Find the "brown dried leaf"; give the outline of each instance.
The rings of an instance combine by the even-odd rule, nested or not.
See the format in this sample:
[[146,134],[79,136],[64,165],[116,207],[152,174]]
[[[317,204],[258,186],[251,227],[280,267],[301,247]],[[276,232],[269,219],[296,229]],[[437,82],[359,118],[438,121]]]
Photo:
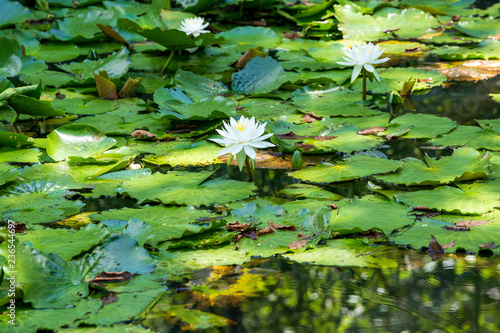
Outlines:
[[457,226],[462,227],[468,227],[466,228],[473,227],[483,225],[488,223],[489,221],[490,220],[480,221],[476,221],[464,220],[466,221],[461,221],[456,223]]
[[332,203],[328,205],[330,206],[329,207],[331,210],[338,209],[337,205],[333,203]]
[[63,94],[58,91],[55,95],[56,99],[65,99],[66,97],[67,96]]
[[131,133],[131,135],[132,137],[137,138],[157,138],[157,135],[156,135],[145,130],[136,130]]
[[387,29],[383,31],[384,33],[393,32],[398,30],[401,28],[395,28],[393,29]]
[[357,132],[357,134],[362,135],[375,135],[376,133],[385,131],[387,129],[386,127],[374,126],[375,127],[370,127]]
[[307,114],[305,114],[302,118],[302,119],[304,122],[311,123],[317,120],[320,120],[324,118],[325,117],[318,116],[314,114],[314,112],[311,113]]
[[484,243],[479,245],[479,248],[484,249],[495,249],[499,247],[499,246],[494,244],[494,242],[490,242],[488,243]]
[[318,141],[325,141],[332,140],[338,137],[334,136],[314,136],[313,138]]
[[453,241],[450,243],[442,245],[442,247],[443,249],[447,249],[455,246],[455,241]]
[[447,230],[454,231],[460,231],[458,232],[467,231],[471,231],[471,229],[466,227],[461,227],[447,226],[443,226],[442,228]]
[[291,39],[292,40],[296,40],[294,39],[300,38],[300,33],[296,32],[283,32],[283,38]]
[[431,234],[431,239],[429,243],[429,252],[433,251],[434,252],[444,252],[444,250],[442,246],[439,243],[435,237]]
[[437,212],[436,210],[428,208],[429,207],[423,206],[416,206],[412,207],[413,211],[420,211],[433,212]]
[[293,131],[281,134],[276,134],[277,137],[281,139],[299,139],[302,137],[297,136]]
[[107,35],[117,41],[126,44],[124,45],[128,45],[128,42],[117,32],[110,27],[97,23],[97,27]]
[[258,56],[261,57],[265,57],[266,53],[259,49],[248,48],[247,50],[240,59],[239,59],[234,63],[234,67],[239,68],[244,68],[249,61],[254,58]]
[[123,282],[130,281],[133,277],[135,275],[126,271],[122,272],[107,272],[103,271],[97,276],[93,279],[89,281],[92,284],[108,283],[117,282]]
[[406,50],[404,52],[406,53],[419,52],[421,51],[421,47],[419,46],[411,48],[408,49],[404,49]]
[[103,305],[107,305],[108,304],[113,303],[119,300],[119,298],[112,292],[110,292],[110,293],[105,296],[104,296],[100,298],[102,302]]
[[289,249],[299,249],[307,245],[307,241],[305,240],[298,240],[300,241],[295,241],[291,242],[288,246]]
[[296,144],[297,147],[302,149],[306,152],[308,152],[314,149],[315,147],[314,145],[306,144]]
[[237,220],[236,222],[232,222],[226,225],[227,232],[228,231],[235,231],[239,232],[245,230],[252,225],[249,223],[240,224]]

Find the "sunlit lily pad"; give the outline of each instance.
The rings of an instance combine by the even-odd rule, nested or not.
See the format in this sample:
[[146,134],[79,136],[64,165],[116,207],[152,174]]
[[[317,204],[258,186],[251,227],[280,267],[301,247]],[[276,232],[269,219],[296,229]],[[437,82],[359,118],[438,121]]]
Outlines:
[[198,210],[193,207],[175,207],[153,206],[145,206],[140,209],[126,208],[119,210],[111,210],[92,215],[90,218],[96,221],[115,220],[128,221],[132,216],[145,222],[152,226],[151,234],[154,236],[148,240],[148,244],[155,246],[160,242],[200,233],[208,230],[218,228],[221,224],[225,225],[225,221],[217,221],[217,216],[204,210]]
[[[492,243],[497,245],[500,238],[499,218],[487,215],[480,218],[486,223],[474,227],[470,227],[468,231],[464,229],[460,230],[455,224],[441,220],[439,216],[432,219],[425,218],[416,223],[402,234],[390,238],[398,244],[411,245],[414,249],[419,249],[423,247],[428,247],[432,234],[441,245],[448,244],[454,245],[446,249],[446,252],[452,252],[461,249],[472,252],[478,252],[482,244]],[[496,248],[492,248],[493,252],[499,253],[500,247]]]
[[260,46],[268,48],[273,48],[279,45],[282,39],[270,28],[246,26],[247,27],[239,27],[220,33],[219,35],[225,38],[225,48],[229,47],[239,52],[245,52],[249,48],[254,48]]
[[221,147],[210,142],[202,140],[192,143],[189,141],[177,141],[167,142],[162,145],[163,147],[168,148],[168,152],[157,155],[152,155],[146,156],[142,161],[158,165],[185,166],[191,165],[195,166],[220,163],[223,162],[216,157],[217,153],[221,150]]
[[407,193],[397,194],[395,196],[398,202],[402,202],[411,206],[424,206],[433,209],[450,213],[469,214],[476,215],[486,213],[494,209],[498,204],[498,199],[500,196],[500,183],[497,179],[493,181],[486,181],[483,183],[475,183],[468,185],[460,185],[459,188],[447,186],[439,187],[435,189]]
[[189,204],[197,206],[226,203],[243,199],[251,195],[256,188],[253,183],[241,182],[225,179],[225,177],[205,181],[213,172],[204,171],[195,173],[191,172],[172,171],[166,174],[156,173],[150,176],[125,182],[116,192],[126,194],[139,200],[139,202],[152,201],[160,201],[166,204]]
[[496,38],[498,39],[500,31],[500,24],[498,20],[492,17],[481,18],[479,17],[462,17],[459,21],[454,24],[454,28],[470,36],[480,38]]
[[306,184],[291,184],[284,188],[281,192],[289,196],[296,198],[302,198],[320,200],[339,200],[343,197],[339,195],[326,190],[318,186]]
[[432,53],[436,54],[438,58],[446,60],[454,60],[477,59],[482,59],[486,60],[495,59],[499,59],[500,45],[500,41],[491,39],[487,39],[476,44],[469,46],[446,46],[434,49]]
[[90,40],[94,40],[94,36],[102,31],[97,27],[96,23],[105,24],[110,24],[115,16],[114,12],[110,10],[105,10],[99,11],[95,10],[82,13],[72,17],[68,17],[63,20],[58,21],[58,29],[54,29],[51,31],[58,40],[65,41],[71,41],[80,42]]
[[480,127],[459,125],[455,130],[448,134],[446,134],[431,141],[432,145],[443,146],[458,146],[465,145],[477,149],[485,149],[497,151],[500,150],[500,137],[495,131],[481,128]]
[[3,146],[5,147],[0,148],[0,163],[8,162],[29,163],[37,163],[41,161],[41,158],[44,154],[41,149],[37,148],[23,149],[18,149],[11,147]]
[[67,125],[54,130],[48,137],[47,153],[55,160],[63,160],[71,156],[89,157],[97,155],[112,147],[116,144],[116,140],[105,136],[104,134],[95,128],[87,125]]
[[361,198],[349,199],[339,202],[339,210],[333,210],[330,220],[330,229],[341,234],[357,233],[370,230],[378,230],[383,232],[384,234],[389,235],[395,230],[413,223],[413,217],[407,216],[409,208],[402,205],[389,202],[382,201],[373,196],[365,196]]
[[457,148],[452,156],[444,157],[437,160],[425,155],[425,162],[414,158],[408,158],[401,164],[403,168],[399,172],[392,174],[376,176],[376,178],[385,182],[409,185],[435,185],[480,178],[486,178],[488,174],[489,156],[484,156],[480,153],[472,148]]
[[[394,35],[402,39],[415,38],[419,37],[425,34],[428,29],[437,27],[440,25],[437,19],[430,14],[414,8],[402,9],[390,8],[386,7],[378,11],[373,15],[365,15],[356,12],[346,6],[335,5],[336,18],[339,20],[339,29],[342,33],[345,39],[368,41],[375,41],[381,39],[391,39]],[[367,25],[371,28],[366,29]]]
[[446,117],[440,117],[432,115],[422,114],[415,114],[407,113],[408,114],[392,119],[387,130],[383,132],[383,135],[387,135],[392,136],[392,134],[401,133],[402,130],[409,129],[409,132],[401,137],[414,139],[419,138],[434,138],[439,135],[447,133],[456,127],[456,122]]
[[401,164],[397,161],[364,155],[353,155],[345,160],[336,164],[324,163],[301,170],[290,173],[291,176],[298,179],[317,183],[327,183],[340,182],[354,179],[376,174],[387,173],[401,169]]

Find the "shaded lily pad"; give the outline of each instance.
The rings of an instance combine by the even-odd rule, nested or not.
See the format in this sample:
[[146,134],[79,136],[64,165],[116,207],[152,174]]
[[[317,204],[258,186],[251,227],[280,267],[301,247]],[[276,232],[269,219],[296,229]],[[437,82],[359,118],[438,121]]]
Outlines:
[[282,190],[280,192],[292,197],[297,198],[302,198],[320,200],[339,200],[343,198],[343,197],[335,193],[326,190],[314,185],[304,184],[292,184],[287,186]]
[[101,33],[101,31],[96,24],[110,24],[115,16],[115,12],[111,10],[101,10],[103,11],[94,10],[79,14],[72,17],[67,17],[58,21],[58,30],[54,29],[51,30],[55,38],[61,41],[71,41],[80,42],[90,40],[95,40],[94,36]]
[[0,185],[3,185],[9,182],[16,180],[19,175],[19,170],[15,167],[8,164],[2,164],[4,163],[0,164]]
[[444,157],[437,160],[425,155],[425,162],[414,158],[407,158],[402,164],[402,170],[393,174],[376,176],[376,178],[385,182],[409,185],[430,185],[447,184],[453,182],[468,180],[479,178],[486,178],[489,172],[488,168],[490,156],[485,156],[472,148],[464,148],[457,148],[452,156]]
[[301,170],[290,173],[291,176],[298,179],[317,183],[327,183],[340,182],[377,174],[393,172],[401,168],[400,162],[366,155],[354,155],[349,157],[345,160],[336,164],[324,163]]
[[21,23],[29,19],[33,19],[33,14],[29,11],[30,10],[19,3],[20,2],[14,1],[4,0],[0,0],[0,7],[2,10],[0,13],[0,28],[16,24],[17,23]]
[[198,102],[205,98],[211,97],[223,94],[228,92],[228,89],[220,82],[209,79],[204,76],[197,75],[180,69],[176,73],[175,77],[176,83],[176,87],[181,90],[185,92],[192,100]]
[[76,45],[68,43],[47,43],[45,44],[40,44],[40,46],[34,49],[29,51],[27,54],[32,56],[37,59],[42,60],[47,63],[51,63],[62,62],[74,59],[80,55],[80,50]]
[[26,244],[16,246],[17,267],[17,273],[16,277],[22,286],[24,302],[30,302],[34,308],[64,308],[88,295],[88,282],[86,277],[89,272],[90,267],[84,259],[80,261],[66,261],[56,254],[47,254]]
[[246,182],[240,182],[226,179],[223,177],[205,181],[213,172],[202,171],[200,172],[189,172],[173,171],[166,174],[156,173],[150,176],[125,182],[117,190],[118,193],[127,194],[139,200],[140,203],[147,201],[155,201],[159,200],[165,204],[191,204],[196,206],[226,203],[243,199],[251,195],[256,188],[254,184]]
[[487,39],[471,46],[456,46],[450,45],[439,48],[434,49],[432,53],[436,54],[438,58],[448,60],[482,59],[486,60],[495,59],[499,59],[500,45],[500,41],[491,39]]
[[268,93],[279,88],[282,84],[286,82],[286,77],[283,69],[279,62],[267,56],[266,58],[256,57],[250,60],[242,71],[232,74],[232,88],[234,92],[246,94],[251,94]]

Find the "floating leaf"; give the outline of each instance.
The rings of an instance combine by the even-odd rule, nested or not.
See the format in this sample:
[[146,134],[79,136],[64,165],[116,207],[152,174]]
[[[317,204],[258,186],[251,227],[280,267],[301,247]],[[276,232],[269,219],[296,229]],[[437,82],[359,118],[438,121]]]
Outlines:
[[479,17],[462,17],[459,21],[454,24],[454,28],[470,36],[480,38],[492,38],[499,39],[500,29],[500,24],[496,18],[490,17],[483,18]]
[[185,166],[191,165],[196,166],[202,165],[222,163],[216,156],[221,149],[220,146],[204,140],[193,143],[190,141],[178,141],[166,142],[161,146],[169,151],[158,155],[150,155],[145,157],[142,161],[158,165]]
[[48,135],[47,153],[55,160],[60,161],[72,156],[89,157],[95,156],[107,150],[116,144],[116,140],[105,136],[102,132],[93,127],[86,125],[68,125],[58,128]]
[[244,27],[239,27],[217,34],[225,38],[225,43],[224,48],[231,48],[238,52],[245,52],[249,48],[263,47],[270,48],[274,48],[280,44],[281,38],[270,28],[246,26]]
[[19,175],[19,170],[15,167],[8,164],[2,164],[4,163],[0,164],[0,185],[3,185],[9,182],[16,180]]
[[189,172],[173,171],[166,174],[156,173],[152,175],[125,182],[117,191],[119,193],[125,193],[139,200],[140,203],[147,201],[154,201],[158,200],[166,204],[188,204],[198,206],[203,205],[220,204],[243,199],[248,197],[256,187],[252,183],[229,180],[224,177],[214,179],[204,182],[213,173],[208,171],[196,172]]
[[298,179],[317,183],[329,183],[346,181],[371,175],[393,172],[401,168],[400,162],[366,155],[353,155],[345,160],[335,164],[328,163],[324,163],[301,170],[290,173],[291,176]]
[[0,13],[0,28],[4,28],[4,27],[24,22],[28,19],[32,19],[33,15],[29,10],[29,9],[21,5],[19,2],[15,1],[4,0],[0,0],[0,7],[2,10]]
[[251,94],[268,93],[280,87],[286,80],[284,71],[281,65],[275,60],[268,56],[264,58],[256,57],[250,60],[242,71],[232,74],[232,88],[234,92],[246,94]]
[[451,213],[468,214],[481,214],[486,213],[494,209],[498,204],[498,199],[500,195],[499,184],[498,180],[486,181],[483,183],[475,183],[468,185],[461,185],[457,188],[448,186],[444,186],[431,190],[420,191],[407,193],[395,194],[396,200],[411,206],[424,206],[434,210],[443,211]]
[[394,230],[399,229],[405,226],[412,224],[413,218],[407,216],[408,208],[399,204],[382,201],[373,196],[365,196],[361,198],[349,199],[339,202],[343,205],[337,210],[334,210],[330,219],[330,230],[342,234],[357,233],[370,230],[379,230],[389,236]]
[[431,141],[432,145],[445,146],[458,146],[465,145],[477,149],[485,149],[497,151],[500,150],[500,137],[495,131],[487,129],[485,130],[479,127],[459,125],[455,130],[448,134],[446,134]]
[[414,158],[407,158],[402,164],[402,170],[393,174],[376,176],[376,178],[385,182],[409,185],[435,185],[480,178],[486,178],[488,174],[489,156],[484,156],[472,148],[464,148],[457,148],[452,156],[444,157],[437,160],[425,155],[425,162]]
[[456,127],[456,122],[448,118],[424,114],[413,114],[407,113],[405,115],[392,119],[387,130],[382,133],[385,135],[392,136],[396,133],[408,128],[410,131],[401,137],[414,139],[419,138],[434,138],[439,135],[447,133]]
[[46,101],[22,95],[17,95],[11,99],[11,105],[17,113],[23,114],[27,114],[41,117],[64,116],[66,115],[64,111],[59,109],[54,108],[54,107],[50,101]]

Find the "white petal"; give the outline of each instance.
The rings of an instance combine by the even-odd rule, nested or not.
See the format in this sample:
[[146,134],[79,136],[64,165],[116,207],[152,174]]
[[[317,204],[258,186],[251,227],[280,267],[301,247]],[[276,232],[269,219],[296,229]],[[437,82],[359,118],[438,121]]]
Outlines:
[[380,79],[375,69],[374,69],[373,73],[375,78],[376,79],[378,83],[380,83]]
[[353,71],[351,78],[351,84],[356,79],[360,72],[363,66],[358,64],[354,66]]
[[231,153],[231,150],[234,148],[231,146],[227,146],[229,147],[226,147],[220,151],[217,155],[217,157],[222,156],[220,155],[224,155],[228,153]]
[[257,141],[255,142],[251,142],[250,145],[255,148],[263,148],[274,147],[275,145],[271,143],[263,141]]
[[373,65],[369,64],[365,64],[364,67],[368,72],[373,72],[375,69]]
[[243,145],[241,144],[235,144],[229,147],[232,147],[231,152],[232,155],[236,155],[238,153],[243,149]]
[[387,61],[391,59],[388,57],[380,59],[372,61],[370,62],[373,64],[379,64]]
[[249,145],[244,145],[243,147],[245,152],[251,159],[255,159],[256,155],[256,153],[254,149]]

